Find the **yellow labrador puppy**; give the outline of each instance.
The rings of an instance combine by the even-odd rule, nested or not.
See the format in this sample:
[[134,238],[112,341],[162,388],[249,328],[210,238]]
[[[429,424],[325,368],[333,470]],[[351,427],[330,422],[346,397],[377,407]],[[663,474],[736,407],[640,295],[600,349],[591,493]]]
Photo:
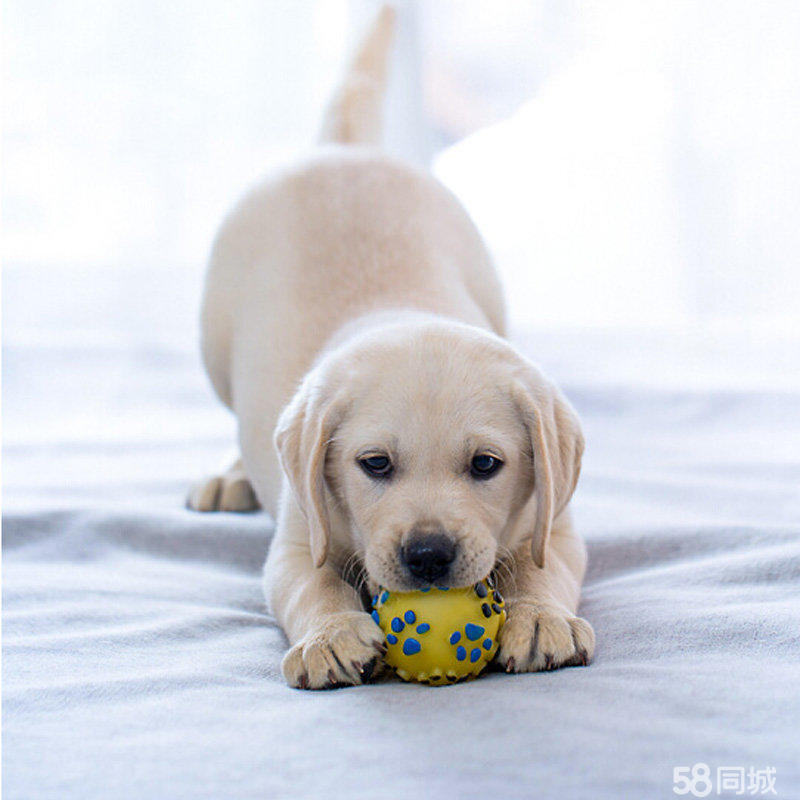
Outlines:
[[393,13],[387,7],[378,15],[328,111],[318,151],[254,188],[225,220],[213,249],[204,298],[202,347],[206,367],[219,397],[237,415],[241,458],[226,474],[199,485],[188,498],[196,510],[246,510],[260,505],[277,515],[277,529],[264,571],[266,599],[292,644],[281,665],[290,686],[316,688],[365,682],[379,668],[384,636],[364,608],[362,592],[381,586],[405,591],[430,585],[468,586],[495,570],[510,608],[496,660],[510,673],[589,663],[595,645],[592,627],[575,614],[586,561],[584,543],[573,530],[567,506],[578,479],[583,443],[579,420],[559,390],[504,339],[504,306],[496,274],[478,233],[457,200],[429,175],[384,155],[376,146]]

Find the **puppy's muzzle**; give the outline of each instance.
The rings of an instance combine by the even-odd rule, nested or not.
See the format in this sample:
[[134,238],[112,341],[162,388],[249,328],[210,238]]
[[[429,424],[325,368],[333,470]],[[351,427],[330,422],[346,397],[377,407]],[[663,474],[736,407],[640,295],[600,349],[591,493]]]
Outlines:
[[404,566],[413,577],[427,583],[432,583],[445,577],[449,571],[450,567],[456,556],[456,547],[452,539],[444,533],[436,533],[413,531],[409,534],[408,541],[401,547],[401,559]]

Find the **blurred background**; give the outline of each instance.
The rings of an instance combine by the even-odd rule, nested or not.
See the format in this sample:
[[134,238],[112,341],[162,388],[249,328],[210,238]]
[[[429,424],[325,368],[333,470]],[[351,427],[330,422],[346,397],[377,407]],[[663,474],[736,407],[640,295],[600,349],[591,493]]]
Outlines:
[[[514,334],[561,380],[673,384],[799,386],[800,336],[800,5],[795,0],[611,1],[545,0],[398,1],[401,22],[388,102],[387,147],[433,170],[465,203],[486,239],[507,287]],[[196,354],[198,305],[205,259],[221,215],[251,182],[313,141],[322,106],[341,71],[348,50],[379,4],[362,0],[252,0],[148,2],[141,0],[8,0],[3,11],[4,108],[2,193],[6,448],[36,440],[49,447],[72,442],[88,430],[111,444],[149,434],[147,409],[163,409],[162,381],[174,380],[201,393],[209,410],[181,422],[187,438],[212,429],[227,441],[233,432],[204,383]],[[136,404],[122,413],[120,398]]]

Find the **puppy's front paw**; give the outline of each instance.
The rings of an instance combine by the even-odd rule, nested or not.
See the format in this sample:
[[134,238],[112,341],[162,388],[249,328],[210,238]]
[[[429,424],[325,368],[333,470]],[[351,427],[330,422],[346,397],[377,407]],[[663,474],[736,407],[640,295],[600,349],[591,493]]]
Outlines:
[[366,683],[382,669],[382,658],[385,652],[384,634],[367,613],[356,611],[332,614],[317,628],[311,631],[288,651],[282,662],[282,672],[288,684],[294,688],[319,689]]
[[509,617],[499,635],[500,647],[495,661],[508,672],[525,672],[556,669],[563,666],[583,666],[589,664],[594,653],[595,636],[591,625],[585,620],[556,607],[534,604],[523,601],[514,604],[509,611]]

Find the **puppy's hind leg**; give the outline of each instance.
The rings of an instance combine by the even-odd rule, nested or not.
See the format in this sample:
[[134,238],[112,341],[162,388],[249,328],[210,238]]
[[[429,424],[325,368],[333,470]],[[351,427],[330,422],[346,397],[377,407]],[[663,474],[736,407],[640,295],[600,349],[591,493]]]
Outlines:
[[250,482],[244,470],[241,459],[238,459],[234,464],[221,474],[208,477],[202,480],[192,487],[186,499],[186,506],[190,509],[202,512],[224,511],[239,512],[246,512],[258,510],[260,506]]

